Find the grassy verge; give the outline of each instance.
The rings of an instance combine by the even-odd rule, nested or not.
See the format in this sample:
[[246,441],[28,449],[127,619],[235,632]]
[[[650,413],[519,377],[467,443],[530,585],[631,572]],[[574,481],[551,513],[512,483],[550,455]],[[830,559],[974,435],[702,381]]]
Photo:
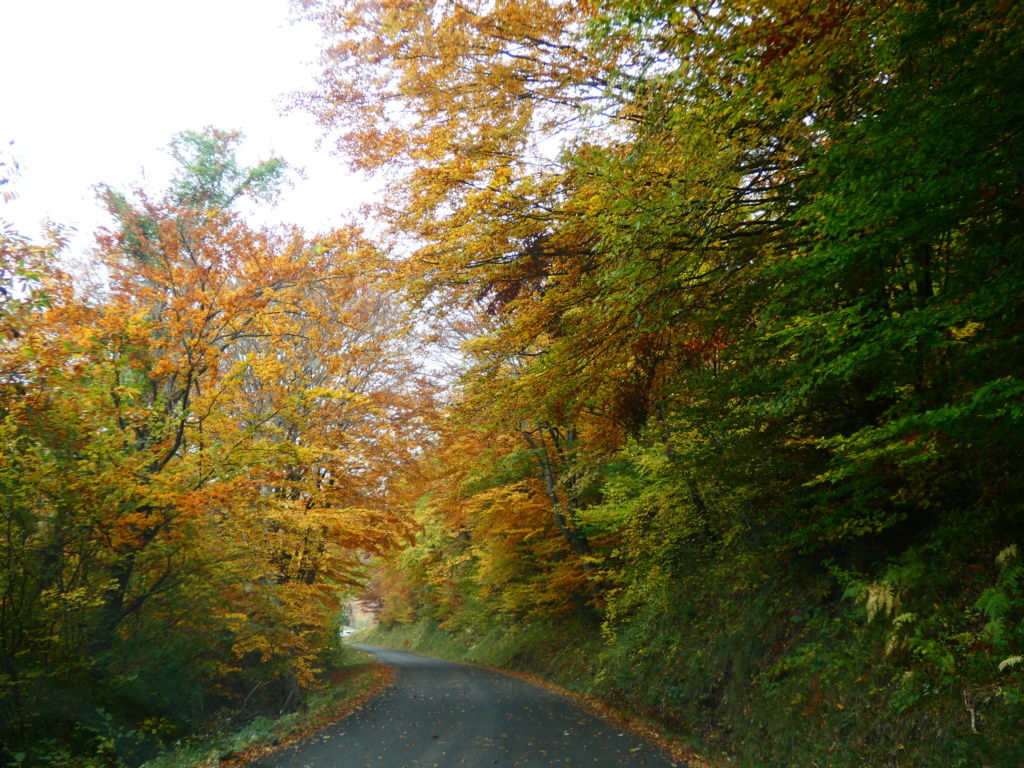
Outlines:
[[469,632],[452,631],[441,627],[435,622],[425,620],[410,624],[395,624],[390,627],[376,626],[352,635],[349,641],[410,651],[448,660],[469,663],[506,670],[533,673],[572,691],[584,693],[594,693],[593,683],[597,670],[594,662],[602,646],[600,638],[588,627],[549,626],[541,622],[529,623],[516,626],[495,626],[485,631]]
[[583,701],[625,714],[642,734],[665,746],[685,764],[695,767],[707,764],[694,755],[752,768],[1006,768],[1024,765],[1024,742],[1020,737],[1024,706],[1014,687],[1017,663],[1005,663],[999,688],[972,684],[966,664],[951,657],[946,679],[936,679],[909,649],[884,650],[886,624],[866,621],[826,592],[827,583],[817,584],[808,578],[791,588],[751,590],[706,610],[695,610],[683,599],[638,605],[612,636],[598,634],[591,625],[533,623],[484,629],[465,627],[447,630],[428,620],[362,632],[357,641],[531,674],[582,695]]
[[228,768],[240,766],[302,740],[353,712],[384,687],[390,678],[390,670],[354,649],[344,649],[343,664],[328,674],[326,689],[310,696],[305,710],[272,718],[258,717],[239,730],[231,730],[226,727],[215,733],[179,743],[159,757],[144,764],[143,768]]

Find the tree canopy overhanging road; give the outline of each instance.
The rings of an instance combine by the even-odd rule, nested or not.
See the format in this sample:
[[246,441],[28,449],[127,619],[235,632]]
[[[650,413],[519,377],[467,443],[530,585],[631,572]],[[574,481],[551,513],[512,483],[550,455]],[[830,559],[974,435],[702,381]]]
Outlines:
[[357,768],[361,766],[396,768],[466,766],[528,767],[582,765],[603,768],[614,766],[674,766],[658,749],[595,718],[566,699],[524,681],[488,669],[453,663],[393,650],[356,645],[397,670],[392,684],[383,694],[346,719],[304,742],[256,762],[257,768]]
[[[742,766],[1024,766],[1024,301],[1024,2],[994,0],[710,0],[685,4],[644,0],[291,0],[296,14],[321,26],[320,74],[287,105],[307,112],[349,168],[373,177],[374,199],[326,233],[259,225],[252,206],[274,202],[289,174],[285,157],[242,162],[242,133],[223,125],[172,136],[168,177],[96,189],[110,216],[89,253],[69,254],[67,229],[56,225],[37,243],[5,222],[3,203],[18,195],[19,159],[0,142],[0,765],[37,768],[139,768],[155,759],[203,764],[253,755],[252,741],[315,726],[315,691],[332,714],[356,682],[336,644],[352,601],[371,610],[382,646],[429,635],[480,658],[517,658],[517,668],[574,681]],[[646,759],[639,745],[613,757],[571,717],[564,725],[538,703],[522,704],[511,681],[412,666],[357,732],[325,734],[324,760],[347,765],[480,764]],[[10,112],[34,108],[7,93]]]

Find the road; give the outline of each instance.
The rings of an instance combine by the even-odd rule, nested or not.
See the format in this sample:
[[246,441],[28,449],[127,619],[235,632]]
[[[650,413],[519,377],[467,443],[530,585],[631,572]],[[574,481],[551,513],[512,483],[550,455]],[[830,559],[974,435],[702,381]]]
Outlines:
[[676,765],[655,747],[588,714],[567,699],[519,679],[487,669],[447,662],[394,650],[355,645],[396,670],[391,686],[349,717],[304,742],[282,750],[253,764],[262,768],[457,768],[580,766],[607,768],[615,766],[646,766],[664,768]]

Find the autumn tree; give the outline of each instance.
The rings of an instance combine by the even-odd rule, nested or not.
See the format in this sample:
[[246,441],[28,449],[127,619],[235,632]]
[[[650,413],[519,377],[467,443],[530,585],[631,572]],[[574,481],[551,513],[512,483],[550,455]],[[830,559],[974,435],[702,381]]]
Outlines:
[[[614,587],[604,626],[623,672],[617,684],[640,701],[666,677],[675,682],[659,713],[729,731],[748,718],[738,699],[761,701],[765,722],[784,724],[782,712],[815,712],[823,743],[847,726],[810,693],[826,679],[868,703],[867,689],[887,692],[885,705],[863,705],[864,733],[849,764],[879,761],[900,742],[888,725],[904,718],[937,733],[938,711],[983,696],[1001,725],[985,743],[986,753],[1013,763],[1012,729],[1022,617],[1015,551],[1021,533],[1013,458],[1019,451],[1020,123],[1020,11],[1006,3],[796,2],[785,0],[677,5],[617,0],[598,4],[512,2],[481,7],[390,3],[303,4],[327,33],[320,90],[303,99],[354,166],[386,175],[391,194],[377,211],[390,228],[397,269],[424,298],[423,306],[472,317],[455,412],[508,452],[473,451],[488,465],[458,495],[425,494],[423,503],[443,522],[477,494],[492,501],[472,508],[469,540],[444,541],[428,526],[419,548],[397,563],[407,604],[431,593],[445,564],[483,574],[471,541],[524,514],[538,496],[510,505],[510,465],[539,482],[549,461],[552,510],[571,510],[588,539],[610,542],[585,556]],[[779,743],[757,753],[759,762],[821,762],[826,757]],[[942,732],[947,757],[976,743],[960,721]],[[681,650],[700,661],[686,677],[664,659],[680,659]],[[480,598],[483,578],[466,579],[467,605]],[[743,665],[770,658],[762,677]],[[813,615],[801,631],[790,619]]]
[[[244,193],[270,194],[280,161],[243,170],[233,161],[238,135],[209,131],[177,136],[171,151],[183,165],[165,196],[102,190],[118,226],[100,236],[95,256],[109,275],[105,295],[82,299],[68,276],[53,268],[41,279],[47,299],[32,306],[31,330],[4,347],[6,369],[2,475],[6,501],[4,556],[11,569],[3,597],[5,675],[2,700],[11,737],[26,744],[49,733],[86,750],[103,724],[88,714],[90,703],[102,703],[130,730],[147,718],[170,729],[194,726],[204,709],[243,702],[257,708],[297,706],[331,642],[340,589],[357,583],[366,554],[384,552],[404,536],[405,524],[392,508],[387,489],[412,448],[403,440],[429,405],[415,376],[415,338],[396,312],[396,302],[374,286],[374,252],[353,228],[311,240],[296,230],[253,230],[229,206]],[[58,693],[65,684],[77,691],[70,700]],[[80,723],[61,732],[60,721]]]

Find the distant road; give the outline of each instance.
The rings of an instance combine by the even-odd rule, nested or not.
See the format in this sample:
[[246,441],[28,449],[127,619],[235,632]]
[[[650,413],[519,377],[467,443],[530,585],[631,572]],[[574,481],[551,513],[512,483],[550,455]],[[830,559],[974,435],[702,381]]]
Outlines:
[[396,670],[391,686],[360,710],[304,742],[255,762],[261,768],[461,768],[577,766],[608,768],[615,766],[648,766],[666,768],[675,765],[660,750],[634,736],[625,733],[583,711],[567,699],[516,678],[485,669],[448,662],[388,649],[355,645]]

